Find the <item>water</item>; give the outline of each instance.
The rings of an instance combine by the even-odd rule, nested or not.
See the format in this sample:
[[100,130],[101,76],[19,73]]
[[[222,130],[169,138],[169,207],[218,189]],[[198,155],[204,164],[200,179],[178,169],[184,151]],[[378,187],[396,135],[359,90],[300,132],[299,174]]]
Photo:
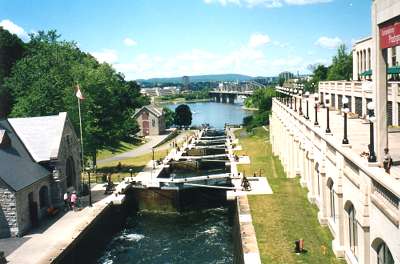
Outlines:
[[[186,103],[190,108],[192,112],[192,125],[198,126],[207,123],[211,126],[217,128],[224,128],[224,123],[235,124],[242,124],[244,117],[249,115],[252,113],[243,109],[241,104],[231,104],[211,102],[200,102],[196,103]],[[174,110],[180,104],[170,104],[166,106],[172,110]]]
[[216,208],[199,211],[194,211],[180,214],[174,213],[165,213],[143,212],[138,213],[135,217],[129,218],[124,229],[114,237],[107,247],[102,257],[98,260],[98,264],[129,264],[133,263],[144,264],[158,264],[169,263],[173,264],[186,263],[216,263],[233,263],[232,228],[229,219],[229,213],[227,208]]

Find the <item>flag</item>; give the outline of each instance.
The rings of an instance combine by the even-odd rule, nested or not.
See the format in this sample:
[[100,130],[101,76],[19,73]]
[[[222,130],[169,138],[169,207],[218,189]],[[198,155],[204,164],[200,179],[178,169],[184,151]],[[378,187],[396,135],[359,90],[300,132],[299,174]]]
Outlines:
[[81,100],[85,99],[84,98],[83,94],[81,93],[79,84],[77,84],[76,89],[76,97]]

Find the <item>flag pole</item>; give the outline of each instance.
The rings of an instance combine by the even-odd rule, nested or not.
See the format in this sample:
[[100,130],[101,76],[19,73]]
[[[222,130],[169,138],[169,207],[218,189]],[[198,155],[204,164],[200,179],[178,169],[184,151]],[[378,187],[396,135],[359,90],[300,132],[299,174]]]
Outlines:
[[81,112],[80,103],[80,98],[77,98],[78,102],[79,119],[80,125],[80,133],[81,149],[81,155],[82,163],[82,167],[81,171],[84,170],[84,152],[83,141],[82,124]]

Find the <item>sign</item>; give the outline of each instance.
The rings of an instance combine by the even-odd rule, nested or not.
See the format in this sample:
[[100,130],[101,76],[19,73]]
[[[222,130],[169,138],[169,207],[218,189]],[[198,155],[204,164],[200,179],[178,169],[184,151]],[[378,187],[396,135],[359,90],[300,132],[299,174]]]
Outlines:
[[397,23],[390,25],[380,28],[380,48],[383,49],[392,47],[400,45],[400,23]]

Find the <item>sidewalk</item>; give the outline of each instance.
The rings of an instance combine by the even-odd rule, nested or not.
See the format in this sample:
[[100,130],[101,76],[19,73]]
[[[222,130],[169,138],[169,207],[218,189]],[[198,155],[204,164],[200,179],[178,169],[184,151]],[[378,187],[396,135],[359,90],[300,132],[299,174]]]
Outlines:
[[[6,258],[9,264],[22,264],[45,263],[50,263],[53,257],[58,255],[64,249],[68,246],[93,219],[108,206],[113,197],[104,195],[104,189],[101,183],[92,188],[92,195],[93,207],[85,207],[80,211],[70,211],[61,216],[54,222],[50,220],[39,228],[34,230],[29,234],[21,238],[16,238],[0,239],[0,249],[7,248]],[[84,204],[87,204],[88,196],[82,198]]]

